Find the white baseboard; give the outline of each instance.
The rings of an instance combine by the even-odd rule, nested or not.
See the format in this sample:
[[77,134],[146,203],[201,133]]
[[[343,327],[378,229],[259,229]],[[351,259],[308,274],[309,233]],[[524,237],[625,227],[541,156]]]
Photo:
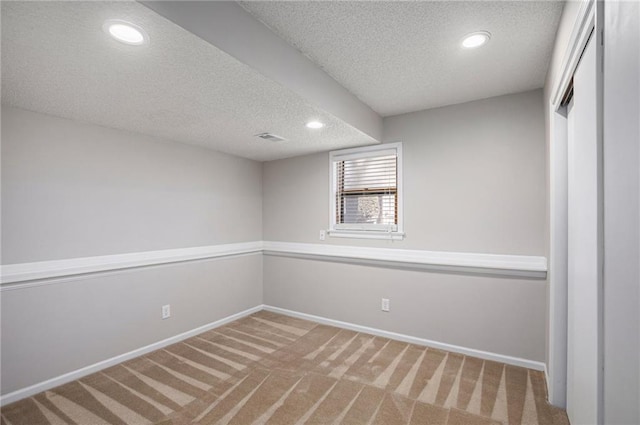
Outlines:
[[449,344],[416,337],[355,324],[285,309],[264,304],[263,309],[268,311],[337,327],[356,331],[410,343],[462,354],[512,365],[546,372],[546,365],[542,362],[515,357]]
[[5,405],[81,378],[120,363],[143,355],[194,336],[201,333],[221,326],[228,323],[259,311],[263,309],[263,305],[259,305],[210,323],[163,340],[99,362],[56,377],[4,395],[0,396],[0,407]]
[[[552,403],[551,402],[551,387],[548,370],[545,363],[544,371],[546,387],[547,395],[547,400],[550,404],[554,404]],[[565,406],[561,408],[566,408],[566,406]],[[556,407],[560,407],[562,406],[558,406]]]

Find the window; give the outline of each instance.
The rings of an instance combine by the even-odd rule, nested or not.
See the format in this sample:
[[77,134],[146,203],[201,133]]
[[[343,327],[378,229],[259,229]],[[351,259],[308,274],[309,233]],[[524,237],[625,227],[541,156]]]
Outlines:
[[402,186],[401,159],[402,147],[401,143],[394,143],[330,152],[331,180],[331,223],[329,231],[331,236],[362,238],[402,239]]

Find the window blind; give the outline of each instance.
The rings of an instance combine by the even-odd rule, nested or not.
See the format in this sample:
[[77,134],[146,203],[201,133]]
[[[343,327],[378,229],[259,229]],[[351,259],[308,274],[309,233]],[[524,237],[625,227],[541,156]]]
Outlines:
[[336,199],[336,229],[367,230],[396,231],[398,222],[397,163],[397,154],[393,151],[386,151],[363,157],[337,158],[335,165],[334,191]]

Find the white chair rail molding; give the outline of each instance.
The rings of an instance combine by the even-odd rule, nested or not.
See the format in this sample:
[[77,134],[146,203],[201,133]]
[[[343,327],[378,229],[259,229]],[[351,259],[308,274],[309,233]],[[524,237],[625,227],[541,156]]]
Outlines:
[[547,270],[547,259],[540,256],[503,255],[476,253],[445,252],[351,246],[265,241],[248,242],[197,247],[100,256],[4,265],[1,271],[2,290],[14,289],[25,284],[32,285],[46,284],[47,280],[64,278],[80,275],[190,261],[246,255],[262,254],[276,256],[284,256],[401,268],[487,274],[545,279]]

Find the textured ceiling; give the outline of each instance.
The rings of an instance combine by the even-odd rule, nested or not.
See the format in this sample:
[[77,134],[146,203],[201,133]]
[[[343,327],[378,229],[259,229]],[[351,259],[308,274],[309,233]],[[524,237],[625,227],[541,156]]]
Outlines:
[[[315,107],[291,91],[268,79],[215,47],[135,2],[2,2],[2,104],[198,145],[257,160],[267,160],[344,147],[376,143],[374,139]],[[105,19],[125,19],[142,26],[149,33],[150,45],[141,48],[118,43],[107,36],[101,28]],[[286,138],[287,142],[271,143],[252,136],[263,132],[271,132]],[[309,119],[319,119],[328,125],[322,130],[309,130],[303,126]]]
[[[2,104],[198,145],[257,160],[268,160],[345,147],[377,143],[375,140],[226,53],[136,2],[2,2]],[[379,113],[386,116],[542,87],[563,3],[557,2],[500,1],[398,2],[394,1],[276,2],[242,2],[242,6],[331,75],[338,82]],[[105,19],[125,19],[141,25],[150,35],[150,44],[142,48],[124,45],[109,38],[101,29]],[[490,44],[477,50],[463,50],[458,46],[463,35],[480,29],[492,32]],[[289,141],[271,144],[253,136],[266,131],[285,137]],[[328,124],[323,130],[310,131],[303,123],[316,118]]]
[[[539,88],[543,85],[562,8],[564,2],[548,1],[537,2],[527,1],[419,1],[413,2],[379,1],[291,1],[241,2],[242,6],[321,67],[340,83],[381,115],[386,116]],[[476,50],[463,50],[459,45],[464,35],[479,30],[489,31],[492,35],[490,43]]]

